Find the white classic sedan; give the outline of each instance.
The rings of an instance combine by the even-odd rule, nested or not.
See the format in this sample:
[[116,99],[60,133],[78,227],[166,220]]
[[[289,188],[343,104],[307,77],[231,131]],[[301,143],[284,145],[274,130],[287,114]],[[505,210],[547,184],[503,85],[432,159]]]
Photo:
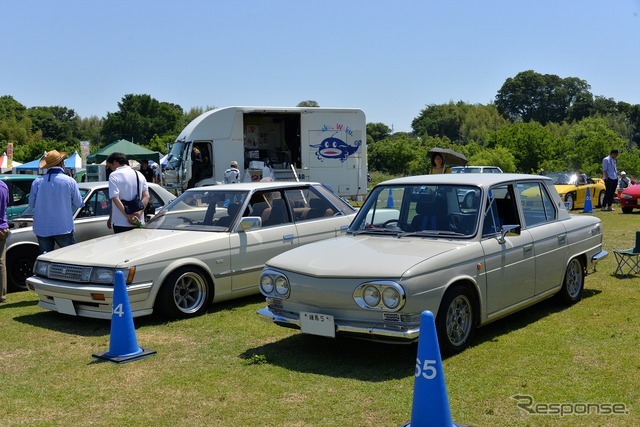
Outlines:
[[[8,286],[10,291],[17,291],[26,290],[26,280],[32,273],[34,263],[39,253],[38,241],[33,231],[33,212],[32,208],[27,208],[17,217],[10,221],[11,231],[6,241],[7,259],[7,270]],[[108,181],[101,182],[85,182],[77,184],[85,204],[74,213],[75,234],[76,241],[79,242],[114,233],[106,225],[111,206],[111,201],[108,196]],[[149,217],[176,197],[157,184],[149,183],[150,200],[146,212]]]
[[260,291],[266,296],[267,306],[257,311],[260,317],[281,326],[299,328],[304,333],[333,337],[339,334],[383,341],[412,342],[418,338],[421,313],[426,309],[434,313],[441,349],[445,353],[459,352],[467,346],[476,328],[555,295],[568,303],[576,303],[582,296],[585,275],[608,253],[602,249],[602,225],[598,217],[569,215],[550,179],[541,176],[513,174],[477,174],[471,180],[467,174],[446,174],[402,178],[384,182],[374,188],[344,237],[320,242],[290,251],[268,261],[260,279]]
[[133,316],[148,315],[156,311],[170,318],[190,317],[203,313],[210,303],[258,293],[258,279],[266,260],[287,250],[308,243],[344,234],[355,214],[356,209],[319,183],[272,182],[268,183],[243,183],[194,188],[186,191],[155,215],[146,227],[66,247],[38,257],[34,267],[34,276],[27,279],[28,288],[38,293],[39,306],[66,314],[106,319],[111,318],[115,271],[123,271]]

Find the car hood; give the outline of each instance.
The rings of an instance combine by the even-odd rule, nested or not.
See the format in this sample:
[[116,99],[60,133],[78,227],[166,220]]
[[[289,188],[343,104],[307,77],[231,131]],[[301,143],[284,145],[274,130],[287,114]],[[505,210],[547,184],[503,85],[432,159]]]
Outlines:
[[410,237],[398,238],[391,236],[385,237],[365,235],[339,237],[302,246],[279,255],[268,261],[267,266],[313,276],[342,277],[381,277],[389,278],[401,276],[415,265],[442,254],[468,245],[468,242],[420,237]]
[[633,197],[638,197],[640,194],[640,184],[633,184],[622,191],[622,194],[627,194],[635,196]]
[[[55,250],[40,256],[40,260],[77,265],[102,266],[120,266],[141,264],[148,260],[156,262],[165,259],[174,259],[179,255],[181,257],[195,255],[201,252],[210,251],[221,248],[218,246],[213,246],[217,240],[229,240],[229,232],[207,232],[148,229],[137,229],[131,231],[97,238]],[[188,250],[182,249],[189,246]]]

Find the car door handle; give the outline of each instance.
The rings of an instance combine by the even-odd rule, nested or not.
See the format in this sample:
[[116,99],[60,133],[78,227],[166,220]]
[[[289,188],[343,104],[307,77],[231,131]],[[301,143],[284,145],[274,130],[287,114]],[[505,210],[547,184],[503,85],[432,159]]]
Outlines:
[[558,240],[558,243],[564,244],[566,240],[567,234],[565,233],[563,233],[557,236]]
[[533,247],[533,243],[525,245],[524,244],[523,249],[524,253],[528,253],[532,251]]
[[292,234],[287,234],[289,235],[284,235],[283,238],[284,241],[288,241],[293,240],[295,236]]

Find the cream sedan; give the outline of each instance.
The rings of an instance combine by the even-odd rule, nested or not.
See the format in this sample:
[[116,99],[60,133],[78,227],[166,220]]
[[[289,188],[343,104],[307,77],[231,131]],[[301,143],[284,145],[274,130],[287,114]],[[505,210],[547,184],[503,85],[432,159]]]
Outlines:
[[[33,212],[32,208],[28,208],[10,222],[11,230],[6,242],[7,258],[7,270],[8,286],[10,291],[21,291],[26,290],[26,280],[32,273],[34,263],[39,253],[38,242],[37,238],[33,231]],[[78,184],[81,196],[84,201],[85,205],[74,212],[75,240],[79,242],[114,233],[106,225],[111,206],[111,201],[108,196],[108,181],[100,182],[84,182]],[[159,209],[176,197],[157,184],[149,183],[150,200],[146,212],[148,219]]]
[[[345,236],[295,249],[268,261],[260,279],[260,291],[266,296],[267,306],[257,311],[260,317],[281,326],[299,328],[304,333],[333,337],[340,334],[383,341],[412,342],[419,337],[420,314],[427,309],[434,313],[441,348],[444,353],[459,352],[468,345],[475,328],[515,312],[554,295],[569,303],[576,303],[582,296],[585,274],[608,254],[602,248],[602,225],[598,217],[569,214],[549,178],[532,175],[508,174],[477,174],[472,181],[467,174],[446,174],[402,178],[381,183],[373,189]],[[394,219],[389,217],[393,206],[397,213]]]
[[355,214],[355,209],[324,186],[316,183],[273,182],[269,183],[243,183],[194,188],[186,191],[157,213],[146,227],[69,246],[38,257],[34,267],[34,276],[27,279],[28,288],[38,293],[40,307],[68,314],[98,318],[111,318],[114,282],[115,271],[123,271],[133,316],[148,315],[156,311],[170,318],[190,317],[203,313],[211,303],[258,293],[258,278],[266,260],[285,251],[304,244],[344,234]]

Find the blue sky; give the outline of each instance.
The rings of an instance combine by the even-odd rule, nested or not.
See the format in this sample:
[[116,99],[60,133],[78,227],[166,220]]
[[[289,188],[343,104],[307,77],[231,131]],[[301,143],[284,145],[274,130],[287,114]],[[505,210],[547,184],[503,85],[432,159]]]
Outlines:
[[95,0],[0,0],[0,95],[10,95],[27,107],[60,105],[73,109],[82,117],[118,111],[118,103],[125,94],[148,94],[161,101],[179,104],[182,108],[242,105],[292,106],[303,100],[314,100],[324,107],[355,107],[363,109],[369,122],[383,122],[397,131],[409,131],[411,122],[426,105],[460,101],[489,104],[506,79],[526,70],[587,80],[593,94],[640,105],[640,0],[534,0],[431,1],[329,0],[249,0],[239,1]]

